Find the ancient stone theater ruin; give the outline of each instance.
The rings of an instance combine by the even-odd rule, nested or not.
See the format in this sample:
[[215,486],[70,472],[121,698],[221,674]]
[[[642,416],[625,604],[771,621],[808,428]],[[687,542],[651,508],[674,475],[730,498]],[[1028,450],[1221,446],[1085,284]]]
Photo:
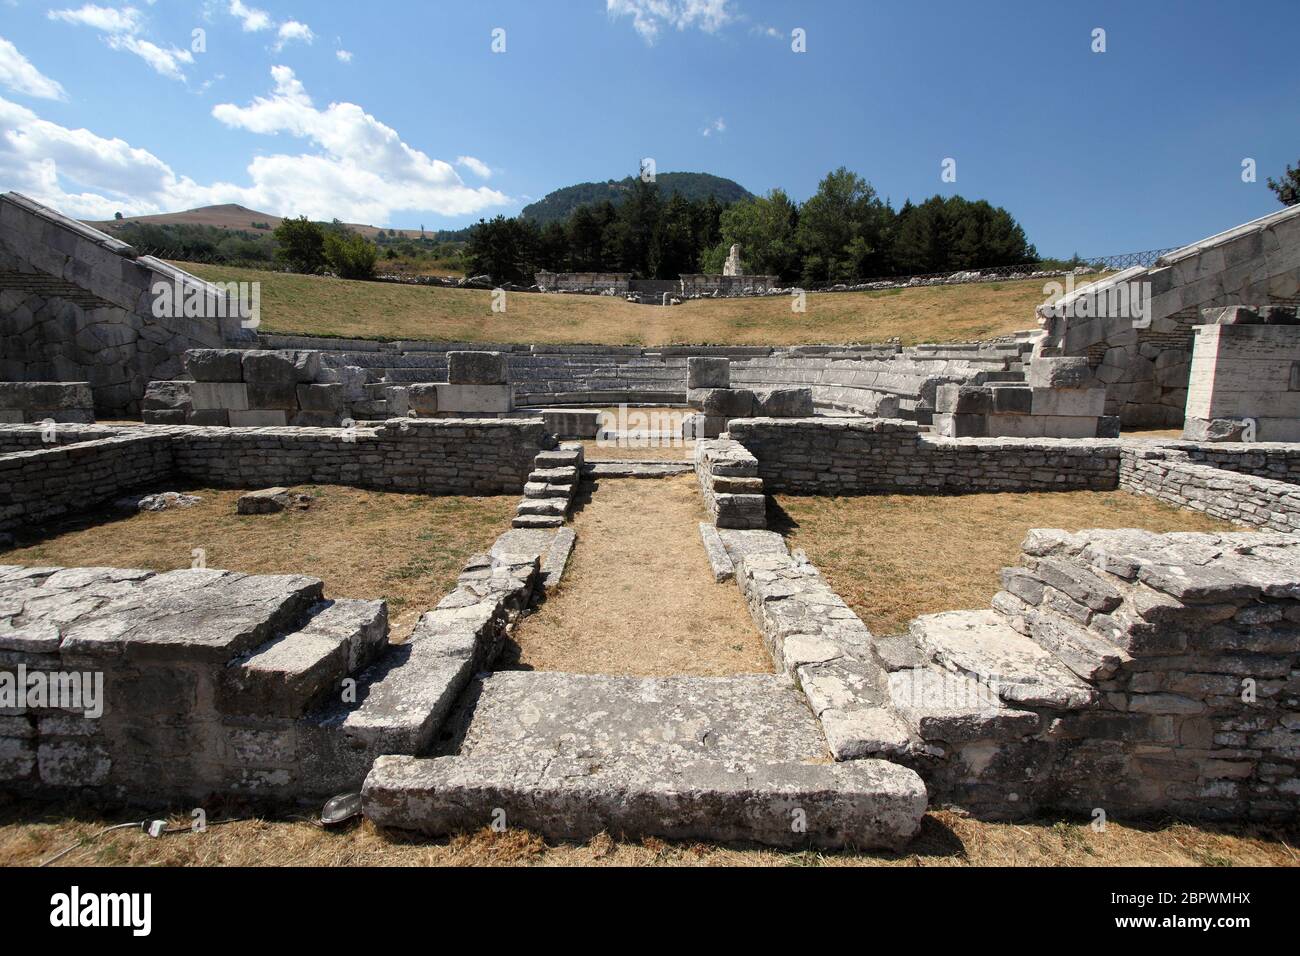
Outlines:
[[[518,495],[515,518],[401,640],[392,640],[385,601],[325,591],[319,578],[210,568],[48,567],[0,563],[0,686],[52,688],[72,675],[103,675],[101,714],[36,702],[0,709],[0,783],[34,799],[89,794],[108,802],[159,805],[230,795],[282,807],[360,791],[366,816],[384,827],[443,836],[504,820],[557,840],[602,833],[825,847],[905,847],[929,807],[955,806],[988,818],[1091,812],[1246,820],[1294,819],[1300,804],[1300,672],[1300,206],[1239,227],[1063,297],[1017,335],[978,344],[763,347],[604,347],[330,339],[269,334],[231,314],[159,318],[153,303],[160,281],[212,305],[232,295],[13,193],[0,210],[0,548],[54,519],[106,520],[113,502],[133,493],[199,485],[258,492],[241,512],[292,507],[296,485],[339,486],[426,495]],[[554,595],[586,545],[573,515],[616,477],[649,489],[686,473],[698,482],[700,562],[707,556],[711,600],[745,608],[767,651],[762,672],[644,676],[503,667],[501,649]],[[1221,519],[1238,530],[1168,533],[1129,529],[1055,531],[1049,507],[988,605],[924,615],[889,633],[873,633],[808,557],[770,526],[772,496],[962,495],[1121,492]],[[692,452],[632,462],[598,447],[617,428],[602,410],[617,406],[678,408]],[[1139,427],[1186,428],[1185,436],[1131,437]],[[1141,308],[1115,315],[1129,289]]]

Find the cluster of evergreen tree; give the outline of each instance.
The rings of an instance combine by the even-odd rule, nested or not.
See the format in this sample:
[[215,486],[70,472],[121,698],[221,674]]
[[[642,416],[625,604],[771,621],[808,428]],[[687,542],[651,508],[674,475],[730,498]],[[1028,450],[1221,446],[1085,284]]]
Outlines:
[[463,255],[470,275],[487,274],[496,282],[530,283],[538,270],[565,272],[602,271],[634,273],[637,277],[674,278],[683,273],[720,273],[731,244],[740,244],[743,265],[747,273],[775,275],[784,283],[848,282],[887,275],[950,271],[1033,262],[1038,256],[1019,223],[1004,209],[957,196],[933,198],[895,210],[860,176],[842,167],[823,178],[815,195],[799,206],[782,189],[724,206],[714,197],[692,202],[675,193],[663,200],[656,185],[637,180],[630,195],[618,206],[605,202],[577,207],[567,221],[540,226],[524,218],[483,220],[471,229]]
[[277,245],[268,232],[250,230],[230,230],[207,225],[187,224],[162,224],[135,222],[125,222],[113,229],[115,234],[143,254],[186,261],[223,262],[254,265],[263,264],[270,265],[275,261]]

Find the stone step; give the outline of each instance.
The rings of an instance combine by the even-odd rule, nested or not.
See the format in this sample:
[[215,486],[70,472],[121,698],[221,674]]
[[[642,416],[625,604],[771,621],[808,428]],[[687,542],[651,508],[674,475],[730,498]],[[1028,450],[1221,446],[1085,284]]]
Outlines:
[[475,680],[466,696],[467,719],[455,754],[430,758],[386,757],[376,761],[363,789],[364,812],[376,825],[437,835],[476,830],[504,816],[506,826],[529,829],[549,839],[585,840],[603,831],[616,836],[756,842],[777,846],[902,847],[918,830],[927,802],[924,784],[912,770],[882,760],[827,762],[821,732],[798,692],[773,674],[716,678],[638,678],[544,672],[497,672]]
[[918,646],[940,665],[956,673],[965,675],[991,687],[1003,701],[1014,704],[1070,710],[1087,706],[1095,700],[1096,692],[1039,644],[1010,627],[1000,615],[991,610],[964,610],[922,616],[912,622],[909,633]]
[[317,605],[310,620],[300,629],[267,642],[243,660],[231,664],[223,673],[218,691],[225,712],[296,718],[340,688],[343,678],[368,665],[387,648],[388,633],[387,608],[384,601],[338,600]]
[[688,462],[643,461],[597,461],[589,463],[583,468],[583,476],[594,479],[605,478],[662,478],[691,473],[694,466]]
[[524,488],[524,497],[529,498],[557,498],[572,499],[576,485],[568,484],[556,484],[541,482],[527,482]]
[[1002,701],[991,688],[969,677],[935,666],[892,671],[888,675],[890,707],[923,741],[958,744],[981,740],[1005,740],[1018,738],[1037,730],[1040,722],[1037,713],[1012,708]]
[[567,498],[524,498],[517,507],[517,515],[535,515],[564,517],[568,509],[569,502]]
[[577,467],[583,462],[583,450],[581,445],[574,448],[562,447],[557,449],[538,453],[534,460],[534,468]]
[[564,523],[563,517],[546,515],[516,515],[512,521],[512,528],[560,528]]
[[529,483],[566,484],[571,485],[577,483],[579,476],[579,470],[577,466],[563,466],[551,468],[535,468],[528,477]]

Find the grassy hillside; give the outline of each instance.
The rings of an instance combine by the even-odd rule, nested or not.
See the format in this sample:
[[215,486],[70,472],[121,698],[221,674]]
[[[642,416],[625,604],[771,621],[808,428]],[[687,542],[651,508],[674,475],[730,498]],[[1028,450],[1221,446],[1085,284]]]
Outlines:
[[197,264],[177,264],[208,280],[261,281],[263,330],[338,336],[551,344],[578,343],[657,345],[672,344],[748,344],[865,343],[898,337],[906,344],[979,339],[1035,327],[1034,308],[1045,299],[1040,280],[850,293],[809,294],[806,314],[793,314],[789,298],[696,300],[671,308],[635,305],[613,297],[510,293],[505,314],[493,314],[489,292],[342,280]]

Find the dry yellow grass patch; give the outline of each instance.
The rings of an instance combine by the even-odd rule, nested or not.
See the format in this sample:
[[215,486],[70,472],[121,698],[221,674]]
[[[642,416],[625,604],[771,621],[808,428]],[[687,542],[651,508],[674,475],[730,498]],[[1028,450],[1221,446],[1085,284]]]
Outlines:
[[304,573],[324,580],[326,596],[388,600],[393,639],[406,637],[421,613],[433,607],[452,588],[467,557],[487,549],[508,526],[518,500],[514,496],[474,497],[439,497],[381,492],[335,486],[304,486],[293,489],[317,496],[310,510],[247,516],[236,515],[236,502],[242,491],[203,488],[186,491],[203,499],[192,508],[124,515],[109,509],[103,515],[55,523],[40,540],[19,540],[20,547],[0,552],[0,564],[135,567],[162,571],[193,566],[194,549],[202,549],[206,566],[263,574]]
[[[0,865],[32,867],[74,844],[78,847],[54,865],[68,866],[748,866],[1296,866],[1295,832],[1251,826],[1203,827],[1177,822],[1132,825],[1111,821],[1102,833],[1078,822],[985,823],[946,810],[928,813],[921,832],[904,853],[790,851],[659,840],[624,841],[602,834],[583,844],[550,844],[525,831],[494,832],[489,829],[437,841],[381,831],[365,821],[339,831],[325,831],[306,818],[273,820],[257,819],[212,826],[203,834],[184,833],[153,839],[135,829],[94,836],[107,826],[140,818],[129,815],[106,816],[94,810],[16,802],[0,806]],[[190,826],[190,816],[186,812],[173,818],[173,826]],[[213,811],[208,818],[213,824],[223,816]]]
[[898,336],[904,344],[984,338],[1035,327],[1035,307],[1046,300],[1042,279],[848,293],[809,293],[806,313],[793,313],[789,297],[693,300],[671,308],[635,305],[619,297],[520,293],[508,293],[506,313],[491,311],[491,292],[345,280],[181,262],[180,266],[208,280],[261,282],[263,331],[358,337],[381,337],[473,342],[580,343],[657,345],[674,344],[738,344],[783,345],[817,342],[840,343],[875,342]]
[[505,665],[530,669],[633,676],[716,675],[771,672],[773,667],[736,585],[714,583],[697,526],[705,517],[693,476],[670,479],[601,480],[572,522],[578,540],[561,584],[536,614],[522,620],[504,657]]
[[838,592],[876,635],[897,633],[918,615],[986,606],[999,588],[999,569],[1019,564],[1021,543],[1030,528],[1140,528],[1159,532],[1237,530],[1230,525],[1193,512],[1180,511],[1152,499],[1118,491],[940,496],[801,497],[781,495],[774,499],[789,517],[788,544],[804,550]]

